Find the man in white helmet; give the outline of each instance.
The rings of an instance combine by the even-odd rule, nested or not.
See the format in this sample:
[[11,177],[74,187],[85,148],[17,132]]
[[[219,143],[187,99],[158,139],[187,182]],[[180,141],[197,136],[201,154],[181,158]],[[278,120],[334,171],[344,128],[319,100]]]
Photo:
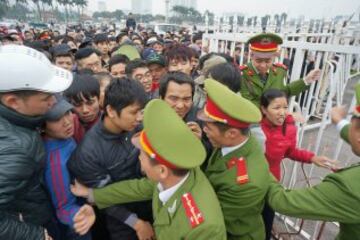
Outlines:
[[[72,82],[71,72],[52,65],[45,55],[33,49],[23,46],[7,45],[0,47],[0,173],[0,239],[18,240],[16,239],[38,240],[55,238],[56,226],[48,197],[43,184],[43,169],[45,162],[45,154],[42,141],[37,130],[43,122],[43,115],[52,107],[56,100],[52,93],[63,92]],[[86,209],[78,217],[84,217]],[[77,229],[80,233],[84,229]]]

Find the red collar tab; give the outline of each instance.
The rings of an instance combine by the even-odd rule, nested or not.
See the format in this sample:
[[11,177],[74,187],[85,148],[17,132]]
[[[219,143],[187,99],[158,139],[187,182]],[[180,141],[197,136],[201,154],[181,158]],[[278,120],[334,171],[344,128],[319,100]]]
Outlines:
[[245,122],[243,122],[234,118],[233,118],[222,111],[211,99],[212,98],[207,97],[206,105],[205,106],[204,111],[207,116],[212,119],[219,122],[229,125],[233,127],[240,128],[245,128],[249,127],[250,124]]
[[140,142],[141,146],[146,153],[152,158],[156,160],[157,162],[166,166],[172,169],[179,169],[175,165],[169,162],[164,158],[157,153],[151,145],[150,142],[147,137],[145,131],[142,131],[140,135]]
[[187,216],[192,228],[194,228],[201,224],[204,220],[203,214],[200,212],[198,207],[197,206],[191,193],[184,193],[181,198],[183,206],[185,210],[186,216]]
[[242,157],[238,159],[237,159],[236,163],[237,167],[237,176],[236,180],[238,184],[245,184],[249,182],[249,177],[247,171],[246,162],[244,158]]

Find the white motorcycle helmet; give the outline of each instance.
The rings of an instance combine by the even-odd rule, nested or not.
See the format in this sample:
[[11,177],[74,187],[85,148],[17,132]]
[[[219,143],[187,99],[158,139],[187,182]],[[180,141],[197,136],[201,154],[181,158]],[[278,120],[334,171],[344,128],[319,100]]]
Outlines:
[[66,70],[53,65],[44,54],[34,49],[25,46],[15,45],[7,45],[3,46],[0,46],[0,92],[6,92],[24,90],[33,90],[42,92],[55,93],[64,91],[71,85],[73,78],[72,73]]

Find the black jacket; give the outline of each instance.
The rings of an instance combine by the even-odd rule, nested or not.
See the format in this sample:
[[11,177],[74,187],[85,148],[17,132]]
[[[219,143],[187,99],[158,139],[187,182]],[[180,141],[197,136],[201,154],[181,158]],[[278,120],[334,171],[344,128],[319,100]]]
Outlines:
[[[68,163],[68,168],[73,176],[88,187],[96,188],[100,188],[112,183],[119,181],[143,177],[140,168],[140,163],[138,159],[139,154],[139,150],[134,147],[131,142],[131,138],[134,132],[125,132],[121,134],[113,134],[109,132],[104,128],[102,118],[88,131],[80,144],[72,155]],[[123,223],[132,213],[145,220],[151,220],[151,206],[149,202],[140,202],[138,203],[133,203],[118,205],[105,210],[106,214],[107,225],[112,239],[126,239],[117,237],[120,236],[131,235],[136,236],[135,232],[128,226]]]
[[43,180],[43,172],[45,161],[45,152],[41,138],[36,128],[40,126],[42,122],[40,118],[33,118],[22,115],[0,104],[0,239],[8,239],[15,240],[19,239],[34,240],[40,240],[44,239],[44,230],[42,226],[48,222],[52,216],[51,203],[48,197]]

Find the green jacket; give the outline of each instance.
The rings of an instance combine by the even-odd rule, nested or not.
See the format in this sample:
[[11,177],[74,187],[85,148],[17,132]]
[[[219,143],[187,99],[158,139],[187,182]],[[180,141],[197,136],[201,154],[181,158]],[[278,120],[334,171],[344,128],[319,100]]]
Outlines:
[[[207,179],[201,170],[198,168],[194,170],[191,170],[188,178],[167,202],[163,207],[159,197],[159,191],[156,184],[145,178],[138,180],[132,180],[124,181],[113,184],[101,189],[94,189],[94,196],[95,202],[99,208],[105,208],[113,205],[123,203],[153,199],[154,228],[157,240],[179,239],[184,240],[206,240],[211,239],[218,240],[222,240],[226,239],[226,232],[223,217],[219,203],[214,191]],[[186,209],[182,202],[182,197],[185,193],[189,193],[193,196],[194,201],[202,215],[204,221],[198,225],[192,228],[189,219],[186,214]]]
[[267,196],[267,200],[269,204],[275,211],[285,215],[301,218],[328,221],[336,221],[340,223],[340,232],[336,239],[343,240],[353,240],[360,239],[360,164],[358,164],[329,175],[319,184],[313,187],[295,190],[286,190],[274,179],[270,186]]
[[[255,239],[265,239],[265,231],[261,213],[263,208],[270,178],[270,174],[267,162],[262,150],[255,137],[251,136],[244,145],[222,157],[221,153],[221,149],[216,149],[209,160],[205,173],[213,186],[218,197],[224,214],[226,228],[228,233],[228,239],[234,240]],[[249,182],[242,184],[238,184],[236,180],[237,176],[237,166],[233,166],[228,169],[228,165],[233,159],[237,159],[241,157],[245,158],[247,171],[249,178]]]
[[282,90],[286,92],[288,96],[295,96],[307,89],[307,87],[302,79],[294,81],[287,85],[286,86],[284,82],[286,77],[287,71],[286,67],[280,64],[273,64],[269,71],[269,75],[267,79],[265,86],[260,79],[260,77],[255,69],[250,62],[248,65],[241,66],[242,75],[241,88],[240,92],[243,97],[249,100],[259,107],[260,105],[260,98],[263,93],[267,90],[273,88]]

